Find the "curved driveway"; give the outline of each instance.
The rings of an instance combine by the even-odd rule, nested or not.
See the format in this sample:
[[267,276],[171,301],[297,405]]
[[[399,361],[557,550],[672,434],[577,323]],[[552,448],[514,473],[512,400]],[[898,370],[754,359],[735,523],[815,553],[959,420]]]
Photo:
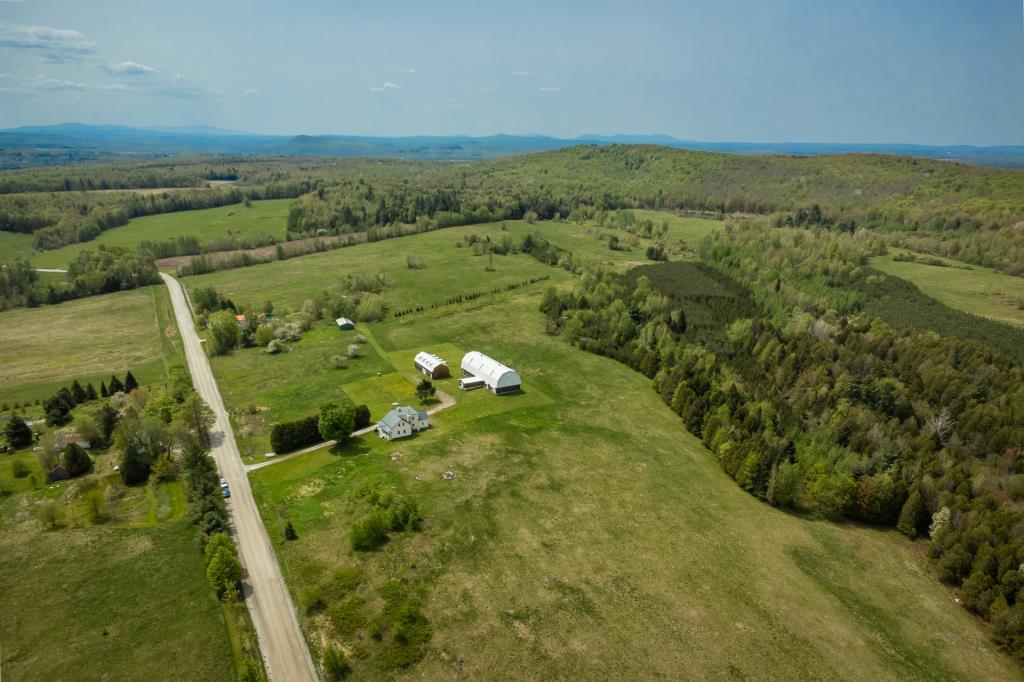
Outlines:
[[276,682],[315,682],[318,677],[273,549],[253,498],[249,482],[237,449],[230,422],[207,358],[195,329],[190,309],[181,283],[170,275],[160,274],[168,288],[190,371],[196,391],[213,410],[217,420],[211,430],[212,453],[221,474],[228,482],[232,494],[228,504],[234,535],[245,571],[244,594],[257,634],[269,677]]

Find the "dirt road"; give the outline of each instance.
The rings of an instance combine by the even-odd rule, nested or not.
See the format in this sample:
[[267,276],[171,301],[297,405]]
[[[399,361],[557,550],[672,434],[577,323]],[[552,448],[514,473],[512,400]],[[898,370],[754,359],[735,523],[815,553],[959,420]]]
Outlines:
[[276,682],[315,682],[318,677],[272,547],[251,492],[250,485],[239,455],[229,420],[207,358],[196,332],[183,288],[174,277],[160,273],[168,288],[196,391],[215,412],[216,422],[211,430],[212,452],[221,474],[228,482],[232,497],[227,501],[235,537],[246,574],[244,581],[244,595],[253,620],[270,679]]

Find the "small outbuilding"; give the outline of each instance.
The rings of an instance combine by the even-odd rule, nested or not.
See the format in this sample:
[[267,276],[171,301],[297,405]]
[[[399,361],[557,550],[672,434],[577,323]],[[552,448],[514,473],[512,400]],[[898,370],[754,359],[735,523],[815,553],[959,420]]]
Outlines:
[[[466,377],[474,377],[483,381],[485,386],[495,394],[500,394],[514,392],[521,390],[521,379],[519,374],[513,369],[478,351],[471,351],[464,356],[461,365],[462,374]],[[468,390],[463,379],[459,384],[464,390]]]
[[355,324],[351,319],[343,317],[336,318],[336,323],[340,331],[341,330],[351,330],[355,329]]
[[71,477],[69,473],[64,466],[58,464],[49,472],[48,477],[49,482],[53,482],[69,480]]
[[450,376],[450,370],[447,362],[443,359],[436,355],[421,351],[414,357],[414,367],[431,378],[436,379]]
[[427,412],[415,409],[409,406],[402,406],[389,411],[381,420],[377,422],[376,429],[380,437],[390,441],[411,436],[413,433],[429,428],[429,417]]

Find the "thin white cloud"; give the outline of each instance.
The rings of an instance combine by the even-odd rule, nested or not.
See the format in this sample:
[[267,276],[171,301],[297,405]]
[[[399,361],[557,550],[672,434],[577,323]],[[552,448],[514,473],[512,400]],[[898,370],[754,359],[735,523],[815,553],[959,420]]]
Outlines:
[[383,92],[401,88],[397,83],[386,81],[379,86],[372,86],[368,89],[372,92]]
[[535,75],[533,72],[521,70],[517,70],[512,72],[514,76],[523,77],[532,77]]
[[257,89],[247,89],[243,91],[243,96],[257,96],[261,94],[261,91]]
[[96,50],[95,42],[86,40],[84,35],[77,30],[38,26],[31,26],[0,23],[0,47],[39,54],[45,60],[51,62],[63,62],[93,54]]
[[562,88],[558,86],[549,86],[545,85],[539,87],[539,91],[544,92],[550,92],[554,93],[561,92]]
[[124,61],[119,63],[106,65],[104,68],[110,73],[121,76],[152,76],[158,72],[155,68],[133,61]]
[[29,90],[37,92],[75,92],[79,93],[88,92],[123,92],[128,91],[132,88],[120,83],[108,84],[97,84],[53,78],[40,75],[28,81]]
[[403,71],[403,73],[408,74],[412,74],[416,73],[417,70],[414,68],[408,68]]

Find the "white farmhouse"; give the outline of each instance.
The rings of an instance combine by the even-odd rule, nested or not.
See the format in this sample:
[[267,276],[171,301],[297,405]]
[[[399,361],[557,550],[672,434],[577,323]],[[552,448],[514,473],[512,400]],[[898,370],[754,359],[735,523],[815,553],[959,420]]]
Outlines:
[[[495,394],[500,394],[513,392],[521,390],[521,379],[519,374],[513,369],[477,351],[471,351],[464,356],[461,365],[462,372],[467,377],[472,377],[483,381],[484,385]],[[474,382],[464,381],[459,384],[465,389]]]
[[376,425],[376,429],[380,437],[390,441],[410,436],[414,433],[429,428],[429,418],[427,412],[415,409],[409,406],[402,406],[389,411]]

